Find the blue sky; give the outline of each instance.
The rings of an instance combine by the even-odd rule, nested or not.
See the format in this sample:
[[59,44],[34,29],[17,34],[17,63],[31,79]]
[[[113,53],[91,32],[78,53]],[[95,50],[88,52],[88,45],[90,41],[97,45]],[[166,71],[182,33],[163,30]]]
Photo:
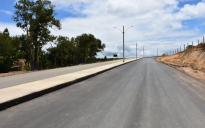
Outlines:
[[[15,11],[15,8],[14,7],[17,0],[1,0],[0,3],[0,22],[13,23],[14,23],[12,19],[12,16]],[[58,7],[57,5],[56,10],[56,14],[57,12],[56,18],[61,19],[69,17],[82,17],[86,16],[82,14],[77,14],[66,11],[67,9],[69,9],[67,10],[72,9],[72,5],[69,6],[63,9]],[[81,9],[83,9],[83,2],[82,5]]]
[[188,4],[193,5],[191,4],[195,5],[200,2],[202,1],[200,0],[181,0],[180,2],[179,0],[179,5],[177,6],[182,7],[186,4]]
[[[157,47],[159,48],[160,53],[172,51],[186,43],[194,41],[195,45],[198,39],[202,40],[202,36],[205,35],[205,1],[203,0],[139,0],[51,0],[56,7],[57,19],[60,19],[63,27],[60,31],[54,29],[52,32],[55,36],[61,35],[70,37],[74,37],[83,33],[91,33],[104,42],[107,47],[103,53],[98,55],[99,57],[110,56],[114,53],[118,53],[120,57],[122,54],[122,35],[119,30],[113,28],[115,27],[122,29],[122,26],[128,27],[133,25],[134,27],[128,30],[125,35],[126,51],[126,56],[131,57],[135,55],[135,42],[139,43],[139,55],[142,51],[142,47],[144,46],[146,51],[146,55],[154,55]],[[19,35],[23,32],[20,29],[15,27],[15,22],[12,21],[12,16],[14,12],[14,7],[16,0],[0,0],[0,31],[3,31],[4,28],[8,27],[11,35]],[[46,48],[50,46],[47,44]]]

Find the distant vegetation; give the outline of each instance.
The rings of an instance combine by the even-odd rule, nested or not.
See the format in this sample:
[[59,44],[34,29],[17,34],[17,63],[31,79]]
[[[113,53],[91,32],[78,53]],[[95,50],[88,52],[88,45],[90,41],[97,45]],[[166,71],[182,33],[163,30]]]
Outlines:
[[[106,45],[102,43],[100,39],[97,39],[94,35],[90,34],[83,34],[76,37],[69,38],[64,36],[59,36],[57,37],[51,34],[50,29],[54,27],[60,30],[61,28],[61,24],[59,20],[55,19],[54,5],[52,5],[50,1],[46,0],[38,0],[34,1],[26,0],[19,0],[14,7],[15,11],[13,19],[16,23],[17,27],[21,28],[24,32],[26,33],[18,36],[10,36],[9,30],[6,28],[3,32],[0,32],[0,73],[6,72],[10,71],[12,66],[20,64],[19,60],[25,60],[26,70],[35,70],[52,68],[78,64],[82,63],[95,62],[97,53],[103,51]],[[55,45],[49,48],[45,51],[41,48],[49,43],[54,43]]]
[[205,50],[205,43],[201,43],[196,46],[189,45],[186,47],[186,51],[187,49],[198,48],[202,48],[200,49]]

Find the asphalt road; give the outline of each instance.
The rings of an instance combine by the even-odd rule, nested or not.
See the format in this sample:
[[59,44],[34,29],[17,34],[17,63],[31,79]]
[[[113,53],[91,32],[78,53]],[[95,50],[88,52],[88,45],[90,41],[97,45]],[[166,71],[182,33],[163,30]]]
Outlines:
[[36,72],[29,73],[16,75],[1,77],[0,78],[0,89],[3,88],[10,87],[12,86],[21,84],[35,81],[57,76],[62,75],[69,73],[70,73],[83,70],[92,68],[105,65],[114,63],[123,60],[119,60],[115,61],[111,61],[99,63],[88,64],[73,66],[66,67],[62,68],[58,68],[49,70],[44,70]]
[[0,128],[205,128],[205,83],[199,81],[183,73],[178,71],[171,67],[147,58],[132,62],[116,68],[76,84],[70,86],[19,105],[0,112]]

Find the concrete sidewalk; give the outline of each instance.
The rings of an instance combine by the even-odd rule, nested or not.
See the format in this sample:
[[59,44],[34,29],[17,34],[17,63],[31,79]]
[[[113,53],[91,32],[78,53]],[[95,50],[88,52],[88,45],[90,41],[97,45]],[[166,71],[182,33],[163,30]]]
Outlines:
[[21,84],[14,86],[1,89],[0,90],[0,110],[2,110],[15,105],[29,100],[40,96],[53,91],[67,86],[73,83],[75,83],[82,80],[98,74],[108,70],[116,67],[133,61],[137,59],[127,59],[124,63],[119,61],[115,63],[105,65],[97,67],[79,71],[62,75],[57,76],[32,82]]
[[72,73],[79,71],[80,71],[93,68],[110,64],[118,62],[122,62],[122,59],[118,60],[117,60],[102,62],[99,63],[83,64],[72,66],[70,66],[58,68],[46,70],[42,70],[34,72],[22,74],[16,75],[7,76],[3,77],[0,77],[0,89],[1,89],[18,85],[26,83],[32,82],[49,78],[58,76],[67,74]]

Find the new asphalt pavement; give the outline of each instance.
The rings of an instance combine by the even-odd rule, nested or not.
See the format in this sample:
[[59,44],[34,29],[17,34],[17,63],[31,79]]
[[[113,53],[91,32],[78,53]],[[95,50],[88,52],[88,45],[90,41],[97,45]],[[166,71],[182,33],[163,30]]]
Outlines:
[[197,80],[173,68],[159,62],[158,62],[151,58],[144,58],[118,67],[78,83],[72,85],[62,89],[32,100],[7,109],[0,112],[0,128],[205,128],[205,83]]

